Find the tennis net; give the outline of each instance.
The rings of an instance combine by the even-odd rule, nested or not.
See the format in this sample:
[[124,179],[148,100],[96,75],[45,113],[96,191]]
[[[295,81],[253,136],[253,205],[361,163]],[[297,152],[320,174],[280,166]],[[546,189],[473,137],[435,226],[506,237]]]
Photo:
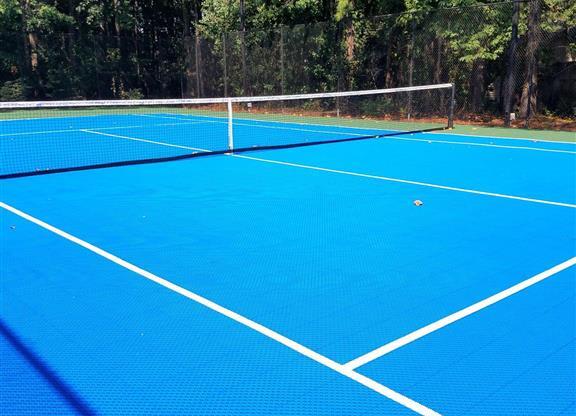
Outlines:
[[453,84],[438,84],[403,88],[293,95],[197,99],[15,102],[0,102],[0,179],[87,169],[176,160],[206,155],[311,145],[382,137],[448,128],[452,127],[452,111],[454,100]]

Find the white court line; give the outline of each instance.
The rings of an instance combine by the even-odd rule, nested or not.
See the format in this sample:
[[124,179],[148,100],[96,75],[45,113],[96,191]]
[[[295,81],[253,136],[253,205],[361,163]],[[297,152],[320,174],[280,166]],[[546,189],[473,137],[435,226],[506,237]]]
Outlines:
[[[279,161],[260,158],[238,154],[228,154],[229,156],[268,163],[288,166],[353,176],[407,184],[434,188],[452,191],[509,199],[535,203],[572,208],[576,208],[576,205],[567,203],[536,199],[511,195],[488,192],[448,186],[402,179],[359,173],[326,168]],[[210,150],[185,146],[150,140],[142,139],[87,130],[82,130],[88,133],[148,143],[201,152],[209,152]]]
[[[555,143],[576,145],[576,141],[546,140],[526,138],[507,137],[478,135],[458,133],[446,132],[428,132],[432,134],[440,134],[465,137],[471,137],[489,139],[527,141],[534,142]],[[4,122],[28,120],[45,120],[47,117],[38,117],[36,118],[0,119],[0,122]],[[340,128],[361,130],[362,129],[382,129],[367,126],[363,127],[344,126],[336,125],[336,126]],[[300,123],[292,121],[287,122],[275,121],[281,123],[323,126],[321,127],[330,126],[335,126],[328,124],[322,124]],[[264,122],[270,122],[269,120],[257,119],[246,119],[249,120]],[[75,118],[77,117],[55,117],[52,119],[62,119]],[[198,115],[194,115],[194,117],[208,117],[215,118],[214,116]],[[402,131],[404,130],[385,129],[391,131]],[[183,117],[191,117],[186,115],[181,115]],[[129,114],[132,115],[142,115],[140,114]],[[181,118],[173,118],[178,120]],[[170,112],[165,114],[171,114]],[[181,114],[174,114],[177,115]]]
[[89,130],[87,129],[83,129],[82,132],[98,135],[110,137],[119,138],[127,140],[142,142],[170,147],[188,150],[192,150],[200,152],[210,152],[210,150],[203,149],[186,146],[177,145],[169,143],[163,142],[137,138],[126,136],[112,134]]
[[[576,145],[576,141],[572,142],[568,141],[550,140],[545,140],[525,138],[490,136],[476,135],[457,133],[453,133],[454,129],[449,131],[437,132],[425,132],[432,134],[441,134],[453,136],[472,137],[490,139],[517,140],[534,142],[555,143]],[[362,127],[347,126],[332,124],[301,123],[292,121],[282,121],[259,119],[246,119],[245,120],[264,122],[274,122],[290,124],[309,125],[328,127],[334,127],[359,130],[382,130],[384,129],[381,127],[368,126]],[[213,117],[215,116],[199,115],[180,115],[183,117]],[[391,129],[387,128],[384,130],[401,132],[406,130]],[[168,114],[178,115],[180,114],[167,113]]]
[[[237,121],[233,124],[252,127],[320,133],[362,137],[366,136],[370,136],[372,130],[383,130],[372,127],[364,127],[366,128],[326,124],[303,123],[284,121],[257,119],[236,119],[241,120],[282,124],[290,124],[345,129],[364,130],[369,133],[347,133],[335,131],[325,130],[302,129],[276,126],[267,126],[242,123]],[[417,142],[438,143],[499,148],[557,153],[576,154],[576,151],[561,150],[520,146],[514,146],[498,145],[486,143],[470,142],[459,142],[455,141],[418,139],[413,138],[390,136],[384,136],[388,140],[411,141]],[[109,130],[166,126],[199,124],[208,122],[222,124],[228,124],[223,116],[221,121],[213,120],[209,120],[181,123],[170,123],[147,125],[89,128],[91,130]],[[27,135],[75,132],[82,131],[86,129],[65,129],[61,130],[55,130],[13,133],[1,133],[0,137],[7,137]],[[219,117],[203,115],[183,115],[167,113],[179,117],[142,114],[129,114],[134,116],[179,120],[190,120],[190,117],[219,118]],[[433,134],[442,134],[456,136],[491,138],[488,136],[479,136],[459,134],[431,132]],[[538,142],[542,142],[572,144],[576,143],[555,141],[538,140]],[[493,137],[492,138],[499,139],[530,140],[528,139]],[[404,130],[386,129],[388,131],[402,132]],[[3,121],[13,121],[11,120],[0,120]]]
[[[294,122],[257,119],[235,119],[250,121],[311,126],[341,128],[346,129],[363,130],[367,133],[347,133],[331,131],[323,131],[272,126],[264,126],[256,124],[248,124],[237,122],[233,124],[254,127],[269,128],[273,128],[289,130],[336,134],[361,137],[370,136],[374,131],[383,130],[397,132],[401,132],[404,130],[376,128],[365,127],[367,128],[325,124],[303,123]],[[562,150],[533,147],[523,146],[498,145],[490,143],[470,142],[462,142],[445,140],[425,139],[408,138],[405,136],[383,136],[382,139],[391,140],[408,141],[433,143],[487,147],[545,152],[554,153],[563,153],[576,155],[576,151]],[[166,118],[182,120],[189,119],[189,117],[217,117],[202,115],[182,115],[183,118],[175,117],[164,117]],[[443,132],[429,132],[435,134],[443,134],[453,136],[467,136]],[[228,123],[225,121],[211,121],[217,123]],[[470,136],[467,137],[486,137],[484,136]],[[145,115],[143,116],[157,117],[153,115]],[[560,142],[549,141],[552,143],[564,143]],[[419,133],[411,133],[412,136]]]
[[0,207],[57,235],[92,252],[169,290],[198,303],[251,329],[328,368],[354,381],[421,415],[428,416],[438,416],[439,414],[431,409],[403,395],[316,352],[290,339],[267,327],[176,284],[139,267],[79,238],[49,224],[5,203],[0,201]]
[[[5,119],[0,119],[0,122],[13,122],[24,121],[45,120],[62,120],[75,119],[89,117],[93,118],[98,117],[114,115],[115,114],[93,114],[91,115],[81,115],[65,116],[43,117],[27,117],[23,118]],[[131,116],[135,114],[126,113],[128,114],[121,114],[127,116]]]
[[[290,124],[307,126],[326,127],[335,127],[341,129],[348,129],[365,131],[384,130],[389,131],[402,132],[406,130],[402,130],[378,127],[358,127],[335,124],[306,123],[304,123],[293,121],[287,121],[271,120],[252,118],[245,118],[239,117],[234,120],[240,120],[260,122],[267,123]],[[187,119],[190,117],[197,117],[218,118],[214,116],[202,115],[189,115],[173,113],[167,113],[175,116],[178,115]],[[364,132],[363,134],[357,134],[360,136],[367,136]],[[254,124],[249,124],[250,126],[254,126]],[[223,116],[222,119],[226,119]],[[176,119],[182,119],[181,117]]]
[[460,133],[440,132],[428,132],[431,134],[442,134],[458,136],[467,137],[480,138],[489,139],[506,140],[527,141],[532,142],[555,143],[563,144],[576,145],[576,141],[549,140],[543,139],[520,138],[512,137],[493,136],[477,135]]
[[94,118],[101,117],[118,115],[123,116],[139,116],[142,114],[127,113],[120,114],[104,114],[96,115],[98,114],[92,115],[80,115],[57,117],[36,117],[8,119],[0,119],[0,122],[10,122],[27,121],[44,120],[48,121],[48,120],[52,121],[59,120],[68,120],[70,119],[75,120],[79,118]]
[[287,162],[265,159],[244,155],[234,154],[233,157],[248,159],[262,162],[314,170],[353,176],[400,183],[460,192],[481,195],[500,198],[516,200],[535,203],[572,208],[576,208],[575,204],[544,200],[517,196],[512,195],[495,193],[469,189],[448,186],[424,182],[374,175],[333,169]]
[[[191,120],[191,118],[189,117],[181,118],[183,117],[175,117],[171,115],[170,114],[172,113],[161,113],[164,114],[169,114],[167,117],[166,115],[148,114],[134,114],[134,116],[142,117],[155,118],[167,119],[178,120]],[[206,120],[202,122],[207,122],[220,123],[221,121]],[[208,116],[196,116],[199,117],[210,117]],[[212,117],[215,118],[219,118],[217,117]]]
[[[188,125],[192,125],[205,123],[208,121],[194,121],[196,122],[189,121],[191,122],[171,123],[150,124],[146,125],[120,126],[110,127],[94,127],[89,130],[106,130],[129,129],[139,128],[156,127],[171,126]],[[40,131],[25,132],[13,133],[4,133],[0,134],[0,137],[7,137],[29,135],[49,134],[58,133],[77,132],[81,132],[88,129],[76,128],[74,129],[48,130]]]
[[576,151],[562,150],[551,149],[521,146],[516,146],[500,145],[484,143],[472,142],[459,142],[444,140],[433,140],[410,138],[403,136],[404,137],[392,136],[384,137],[382,139],[387,139],[405,141],[410,141],[432,143],[447,144],[462,145],[473,146],[488,147],[509,149],[522,150],[535,151],[555,153],[563,153],[576,155]]
[[[0,122],[14,122],[18,121],[35,120],[43,120],[47,118],[45,117],[32,117],[30,118],[24,118],[4,119],[0,119]],[[54,117],[54,119],[60,119],[71,118],[73,117]],[[51,117],[50,117],[51,119],[53,118]]]
[[[344,132],[325,130],[321,130],[305,129],[289,127],[274,126],[270,126],[255,124],[251,124],[243,123],[238,121],[234,121],[233,125],[237,125],[258,128],[264,128],[280,130],[286,130],[306,132],[329,134],[333,134],[347,136],[351,135],[360,137],[369,136],[369,134],[350,133]],[[149,115],[143,115],[141,116],[160,118],[165,118],[181,120],[185,120],[190,118],[179,118],[163,116]],[[226,121],[207,120],[206,122],[216,123],[221,124],[228,124],[228,122]],[[277,122],[278,124],[282,123],[287,124],[298,124],[307,125],[303,123],[291,123]],[[245,119],[241,120],[253,121],[257,121],[259,120]],[[326,126],[329,127],[334,127],[338,128],[338,126]],[[200,117],[211,117],[209,116],[197,116]]]
[[343,366],[347,368],[353,370],[417,340],[462,319],[467,317],[509,297],[564,270],[576,265],[576,257],[573,257],[551,268],[498,293],[439,320],[415,331],[380,347],[370,352],[350,361]]

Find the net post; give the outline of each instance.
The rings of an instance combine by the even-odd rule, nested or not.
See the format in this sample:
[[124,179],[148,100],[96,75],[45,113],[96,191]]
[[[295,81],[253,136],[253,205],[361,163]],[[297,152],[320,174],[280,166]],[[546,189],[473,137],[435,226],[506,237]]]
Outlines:
[[453,129],[454,127],[454,117],[455,97],[455,84],[452,84],[451,89],[451,94],[449,107],[448,118],[448,129]]
[[230,152],[233,152],[234,148],[233,129],[233,104],[231,99],[227,100],[228,128],[228,148]]

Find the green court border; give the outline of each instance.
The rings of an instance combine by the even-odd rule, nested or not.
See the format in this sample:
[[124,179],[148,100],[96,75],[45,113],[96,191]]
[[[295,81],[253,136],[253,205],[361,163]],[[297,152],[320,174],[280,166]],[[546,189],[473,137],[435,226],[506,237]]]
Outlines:
[[551,130],[544,130],[517,128],[493,127],[488,127],[472,125],[460,125],[456,122],[454,130],[443,132],[447,134],[463,134],[473,136],[484,136],[496,138],[498,137],[535,140],[558,141],[571,142],[576,143],[576,132]]
[[[68,109],[70,110],[42,108],[44,109],[14,110],[0,111],[0,120],[36,118],[75,117],[120,114],[138,114],[175,113],[191,115],[208,115],[226,118],[226,110],[219,111],[214,109],[200,110],[194,110],[179,108],[158,106],[160,107],[122,107]],[[300,123],[305,124],[310,123],[324,125],[335,125],[347,127],[389,129],[394,129],[406,131],[442,127],[442,122],[410,122],[364,119],[296,115],[290,114],[268,114],[264,112],[249,113],[242,111],[235,113],[236,119],[256,119]],[[489,127],[474,125],[460,124],[456,120],[454,129],[444,131],[443,134],[482,136],[497,138],[510,138],[534,140],[576,142],[576,132],[566,131],[528,129],[520,128]]]

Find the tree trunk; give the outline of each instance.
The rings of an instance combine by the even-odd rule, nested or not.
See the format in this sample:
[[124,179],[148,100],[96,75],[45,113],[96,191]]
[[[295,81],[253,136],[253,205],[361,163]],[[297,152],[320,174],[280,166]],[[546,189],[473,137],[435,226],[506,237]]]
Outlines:
[[121,29],[118,16],[120,12],[119,7],[119,0],[112,0],[113,10],[113,18],[114,40],[114,46],[118,51],[119,55],[119,59],[117,62],[112,82],[114,95],[122,97],[125,91],[124,80],[122,74],[124,66],[123,64],[125,55],[122,50]]
[[348,78],[347,86],[350,91],[354,88],[355,66],[354,57],[355,59],[355,33],[354,24],[351,18],[346,24],[345,29],[345,37],[346,59],[347,64],[346,66],[350,71],[347,78]]
[[38,37],[36,33],[29,32],[27,36],[30,53],[30,67],[33,74],[38,68],[38,54],[37,50],[38,46]]
[[38,58],[37,49],[38,39],[36,34],[29,31],[28,26],[28,20],[30,13],[30,4],[29,0],[20,0],[20,6],[22,11],[21,18],[22,25],[24,33],[23,40],[23,48],[25,55],[25,72],[28,76],[37,69],[38,63]]
[[36,78],[36,71],[38,67],[38,55],[37,51],[38,43],[38,38],[36,34],[29,31],[28,24],[28,19],[30,15],[30,0],[20,0],[20,6],[22,11],[21,16],[22,32],[22,73],[26,84],[33,87],[31,91],[32,95],[36,97],[39,95],[37,79]]
[[[68,57],[72,70],[75,72],[77,61],[75,52],[76,32],[74,25],[69,25],[67,33],[67,37],[66,48],[68,53]],[[73,0],[68,0],[68,15],[72,17],[76,20],[76,15]]]
[[280,40],[279,38],[280,45],[280,92],[283,96],[286,93],[285,88],[286,79],[285,78],[285,55],[284,44],[285,30],[284,26],[280,26]]
[[204,88],[202,74],[203,63],[202,50],[201,34],[199,30],[199,23],[202,18],[202,0],[194,0],[194,24],[195,46],[195,60],[196,72],[197,94],[198,97],[204,97]]
[[227,56],[228,52],[227,43],[227,36],[226,32],[222,32],[222,55],[223,63],[222,61],[223,69],[223,77],[224,97],[229,97],[229,88],[228,83],[229,85],[228,74],[228,60]]
[[197,97],[201,97],[204,95],[203,91],[202,68],[201,38],[196,31],[195,38],[195,57],[196,79],[196,85]]
[[[410,41],[408,44],[408,51],[407,51],[409,59],[408,64],[408,86],[413,86],[414,62],[416,27],[416,20],[412,16],[411,27]],[[412,112],[412,92],[409,91],[407,95],[407,118],[411,120]]]
[[433,81],[436,85],[442,83],[442,68],[443,46],[443,39],[439,37],[435,39],[433,47],[434,52],[434,60]]
[[244,0],[240,0],[240,19],[241,41],[242,69],[243,75],[243,95],[251,96],[252,94],[249,78],[249,74],[247,64],[247,59],[246,36],[246,29],[244,13]]
[[140,59],[139,27],[139,18],[140,14],[139,12],[140,6],[138,0],[134,0],[133,5],[134,26],[132,32],[133,40],[134,54],[133,58],[136,66],[137,84],[135,84],[139,87],[146,86],[146,82],[145,77],[143,77]]
[[519,114],[521,118],[528,120],[536,109],[537,101],[537,85],[538,81],[537,66],[537,56],[539,49],[541,38],[540,22],[541,12],[541,5],[540,0],[531,0],[529,5],[528,28],[526,54],[526,77],[523,83]]
[[119,22],[118,16],[119,12],[119,0],[114,0],[112,1],[113,7],[113,12],[114,14],[113,19],[114,33],[116,37],[119,37],[120,35],[121,28]]
[[471,109],[473,113],[480,113],[483,109],[483,105],[485,89],[485,80],[486,64],[484,59],[478,59],[473,62],[472,71],[470,79],[471,103]]
[[386,50],[385,72],[384,85],[385,88],[391,88],[393,85],[393,81],[394,73],[392,69],[393,39],[395,38],[392,36],[388,36]]
[[[443,39],[439,37],[433,40],[432,51],[434,58],[433,79],[433,83],[438,84],[442,83],[443,78],[442,69],[443,43]],[[439,98],[439,103],[437,103],[441,108],[445,108],[446,102],[444,94],[441,94]],[[432,101],[435,98],[431,97]]]
[[508,50],[508,55],[506,77],[504,83],[503,107],[505,116],[504,123],[507,128],[511,125],[511,117],[514,93],[515,93],[516,73],[516,68],[515,64],[517,56],[518,32],[518,25],[520,10],[520,1],[515,1],[513,6],[512,25],[512,30],[510,42]]
[[185,83],[184,90],[184,96],[188,98],[194,95],[193,87],[194,83],[194,65],[195,61],[194,50],[194,46],[191,34],[191,23],[189,7],[189,0],[183,0],[182,3],[183,30],[184,54],[184,79]]

